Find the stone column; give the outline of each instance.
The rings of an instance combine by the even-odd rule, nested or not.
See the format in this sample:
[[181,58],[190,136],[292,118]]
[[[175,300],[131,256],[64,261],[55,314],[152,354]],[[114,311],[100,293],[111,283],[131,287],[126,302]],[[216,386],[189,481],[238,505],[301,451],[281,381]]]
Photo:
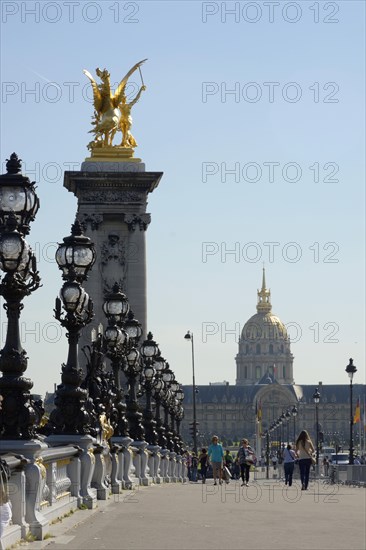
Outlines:
[[[146,257],[145,232],[150,222],[150,214],[146,213],[147,197],[158,185],[162,176],[162,172],[145,172],[143,163],[136,163],[136,171],[123,171],[131,168],[129,164],[106,162],[83,162],[81,171],[64,173],[64,186],[78,198],[77,215],[86,235],[95,243],[97,257],[88,279],[84,285],[85,289],[93,299],[95,316],[93,322],[83,332],[80,342],[80,348],[90,342],[90,330],[101,322],[105,327],[105,317],[102,309],[105,293],[111,291],[114,283],[118,282],[129,301],[136,318],[141,322],[145,335],[147,331],[146,293]],[[80,356],[83,365],[85,359]]]

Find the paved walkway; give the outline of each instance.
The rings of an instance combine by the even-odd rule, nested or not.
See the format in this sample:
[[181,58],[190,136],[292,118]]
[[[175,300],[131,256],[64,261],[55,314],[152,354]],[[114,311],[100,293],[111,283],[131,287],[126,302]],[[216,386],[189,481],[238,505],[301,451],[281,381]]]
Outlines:
[[248,488],[242,487],[240,482],[231,481],[229,485],[213,486],[212,480],[208,480],[206,486],[200,483],[168,484],[140,488],[134,492],[119,495],[107,502],[98,501],[98,508],[93,511],[78,511],[60,523],[50,527],[50,532],[56,536],[45,541],[28,544],[30,550],[47,546],[47,550],[65,550],[65,545],[71,550],[115,549],[152,550],[158,549],[223,550],[239,549],[254,550],[346,550],[364,550],[366,546],[365,528],[366,506],[366,489],[343,486],[324,486],[321,481],[312,483],[307,491],[301,491],[297,481],[291,489],[274,480],[251,482]]

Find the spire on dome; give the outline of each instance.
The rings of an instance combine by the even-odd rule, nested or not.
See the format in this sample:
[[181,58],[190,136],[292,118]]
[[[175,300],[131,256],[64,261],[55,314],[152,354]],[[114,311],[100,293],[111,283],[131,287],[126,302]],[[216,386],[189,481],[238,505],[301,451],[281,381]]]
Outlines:
[[262,286],[261,290],[258,290],[257,293],[258,297],[257,308],[258,313],[261,312],[266,313],[270,312],[272,308],[270,300],[271,293],[270,292],[266,287],[265,273],[265,269],[263,266],[262,282]]

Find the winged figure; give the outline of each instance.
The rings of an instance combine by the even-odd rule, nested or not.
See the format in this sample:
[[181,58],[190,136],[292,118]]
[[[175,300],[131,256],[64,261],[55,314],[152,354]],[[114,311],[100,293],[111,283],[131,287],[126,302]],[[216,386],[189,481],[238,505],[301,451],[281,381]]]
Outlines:
[[122,79],[114,94],[112,92],[110,86],[110,74],[105,68],[104,70],[96,69],[96,74],[101,79],[101,84],[97,84],[93,77],[87,70],[83,70],[84,74],[88,77],[91,83],[93,91],[94,106],[93,129],[89,132],[94,133],[94,141],[89,144],[88,148],[112,146],[113,139],[117,131],[122,131],[123,137],[121,145],[124,147],[136,147],[136,142],[130,133],[132,119],[130,114],[132,107],[139,99],[146,87],[142,85],[135,99],[128,104],[126,100],[125,90],[129,78],[146,60],[146,58],[133,66]]

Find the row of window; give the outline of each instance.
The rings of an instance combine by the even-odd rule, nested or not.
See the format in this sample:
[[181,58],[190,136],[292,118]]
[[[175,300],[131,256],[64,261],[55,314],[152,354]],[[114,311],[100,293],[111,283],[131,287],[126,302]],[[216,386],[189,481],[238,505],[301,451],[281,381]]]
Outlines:
[[[256,344],[255,351],[256,354],[259,355],[262,353],[262,348],[261,344]],[[245,349],[245,353],[248,354],[252,353],[252,349],[250,345],[248,344],[246,344]],[[274,352],[274,348],[273,344],[269,344],[269,351],[268,349],[269,354],[273,354]],[[284,346],[285,345],[281,344],[278,349],[277,351],[281,352],[279,353],[284,353]]]
[[[285,365],[280,366],[275,366],[277,367],[271,366],[267,367],[255,366],[254,369],[254,375],[255,379],[260,380],[264,374],[268,373],[273,376],[277,378],[281,378],[281,377],[285,379],[287,374],[287,370]],[[241,367],[241,379],[245,379],[252,378],[249,374],[249,367],[245,365],[244,367]]]

